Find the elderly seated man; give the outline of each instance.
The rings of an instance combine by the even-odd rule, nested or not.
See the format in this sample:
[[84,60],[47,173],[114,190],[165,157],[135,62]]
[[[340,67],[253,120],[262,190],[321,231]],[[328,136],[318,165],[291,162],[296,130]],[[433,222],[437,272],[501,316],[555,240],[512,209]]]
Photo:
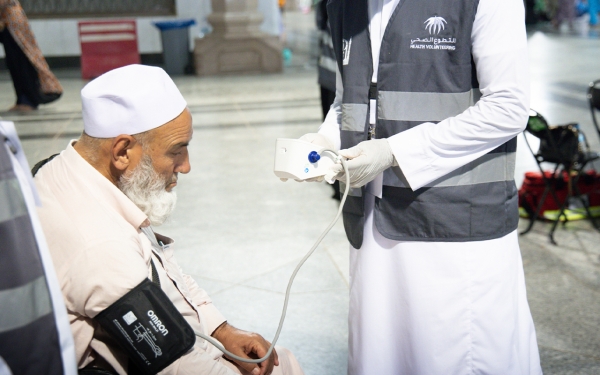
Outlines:
[[139,65],[129,65],[109,72],[90,82],[81,90],[84,130],[79,140],[71,141],[64,151],[41,167],[35,177],[42,203],[39,213],[65,300],[75,341],[79,373],[160,374],[303,374],[294,356],[286,349],[278,347],[267,360],[259,364],[246,363],[228,358],[198,335],[210,335],[232,353],[245,358],[262,358],[271,344],[257,334],[240,330],[228,324],[207,295],[190,276],[183,274],[175,259],[173,240],[153,232],[151,225],[162,225],[175,206],[178,174],[190,172],[188,148],[193,132],[191,116],[184,99],[174,83],[162,69]]

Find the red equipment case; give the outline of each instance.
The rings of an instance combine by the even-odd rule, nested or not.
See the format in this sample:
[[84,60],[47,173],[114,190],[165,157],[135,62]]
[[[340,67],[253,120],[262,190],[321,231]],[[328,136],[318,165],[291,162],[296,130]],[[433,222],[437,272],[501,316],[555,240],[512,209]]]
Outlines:
[[111,20],[107,21],[82,21],[78,22],[79,37],[81,48],[81,64],[82,78],[87,79],[92,79],[110,70],[130,64],[140,64],[140,58],[138,50],[136,24],[135,20]]
[[[522,207],[528,206],[528,209],[536,210],[545,188],[545,183],[540,172],[526,172],[524,181],[519,191],[519,206]],[[577,186],[582,194],[587,194],[590,207],[600,206],[600,175],[594,171],[590,170],[582,173],[578,181]],[[561,204],[566,199],[568,191],[568,178],[563,171],[562,179],[558,178],[554,180],[554,187],[557,198]],[[557,210],[560,208],[551,194],[548,192],[539,214],[542,218],[546,210]],[[545,171],[545,178],[552,179],[552,172]]]

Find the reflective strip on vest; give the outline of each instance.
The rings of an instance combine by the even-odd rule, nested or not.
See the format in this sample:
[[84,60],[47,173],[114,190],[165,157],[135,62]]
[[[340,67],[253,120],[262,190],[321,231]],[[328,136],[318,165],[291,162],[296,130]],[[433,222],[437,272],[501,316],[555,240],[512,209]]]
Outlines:
[[332,58],[327,56],[322,55],[319,59],[319,66],[335,74],[337,65],[336,61]]
[[[423,186],[424,188],[439,187],[453,187],[498,182],[513,181],[516,161],[516,152],[503,153],[493,152],[485,155],[428,184]],[[405,188],[409,187],[407,183],[401,180],[393,173],[393,168],[390,171],[385,173],[383,183],[386,186]]]
[[333,49],[333,44],[331,36],[328,31],[323,30],[321,33],[321,37],[319,53],[318,74],[318,79],[319,85],[327,89],[327,90],[335,92],[336,88],[336,80],[337,64],[335,60],[335,53]]
[[333,43],[331,35],[328,31],[324,31],[324,30],[320,32],[321,42],[324,46],[326,46],[332,50],[333,50]]
[[19,287],[0,291],[0,306],[2,306],[2,313],[0,316],[0,333],[8,331],[25,326],[52,312],[52,307],[47,286],[45,280],[45,276],[41,276],[31,282]]
[[447,118],[456,116],[461,113],[471,105],[473,99],[471,90],[467,92],[457,93],[441,93],[407,92],[380,91],[378,97],[378,118],[384,120],[407,121],[441,121]]
[[425,186],[428,187],[437,187],[462,186],[495,182],[512,181],[514,176],[516,157],[516,153],[491,153],[485,155],[470,163]]
[[0,223],[10,220],[17,217],[23,216],[27,214],[27,208],[21,193],[19,184],[16,178],[9,178],[4,180],[0,180]]
[[363,104],[343,103],[342,106],[342,126],[341,130],[346,131],[363,132],[365,128],[366,120],[368,112],[368,104]]

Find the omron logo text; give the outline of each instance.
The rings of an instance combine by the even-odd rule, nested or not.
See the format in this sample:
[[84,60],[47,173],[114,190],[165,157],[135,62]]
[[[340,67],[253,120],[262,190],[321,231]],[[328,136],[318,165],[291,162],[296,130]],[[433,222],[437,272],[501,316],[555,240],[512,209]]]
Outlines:
[[168,331],[161,321],[155,314],[153,310],[149,310],[147,314],[150,318],[156,330],[159,331],[165,336],[168,334]]

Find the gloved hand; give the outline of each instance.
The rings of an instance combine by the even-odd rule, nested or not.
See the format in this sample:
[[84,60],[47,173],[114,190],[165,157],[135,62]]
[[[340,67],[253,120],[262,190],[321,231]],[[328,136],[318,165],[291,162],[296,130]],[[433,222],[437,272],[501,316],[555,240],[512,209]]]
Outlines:
[[[299,138],[299,139],[307,142],[312,143],[320,147],[327,149],[334,149],[333,143],[325,136],[321,134],[317,133],[307,133]],[[323,181],[323,176],[319,176],[321,177],[317,177],[304,180],[300,180],[299,182],[305,181],[310,182],[319,182]],[[281,178],[282,181],[287,181],[287,178]]]
[[[373,180],[376,176],[389,167],[398,165],[395,159],[387,139],[374,139],[372,140],[364,141],[351,148],[339,151],[339,154],[347,159],[347,165],[350,177],[350,184],[352,188],[360,187]],[[336,164],[331,168],[331,172],[324,176],[325,180],[329,182],[336,178],[344,183],[345,179],[343,168],[341,164]]]

